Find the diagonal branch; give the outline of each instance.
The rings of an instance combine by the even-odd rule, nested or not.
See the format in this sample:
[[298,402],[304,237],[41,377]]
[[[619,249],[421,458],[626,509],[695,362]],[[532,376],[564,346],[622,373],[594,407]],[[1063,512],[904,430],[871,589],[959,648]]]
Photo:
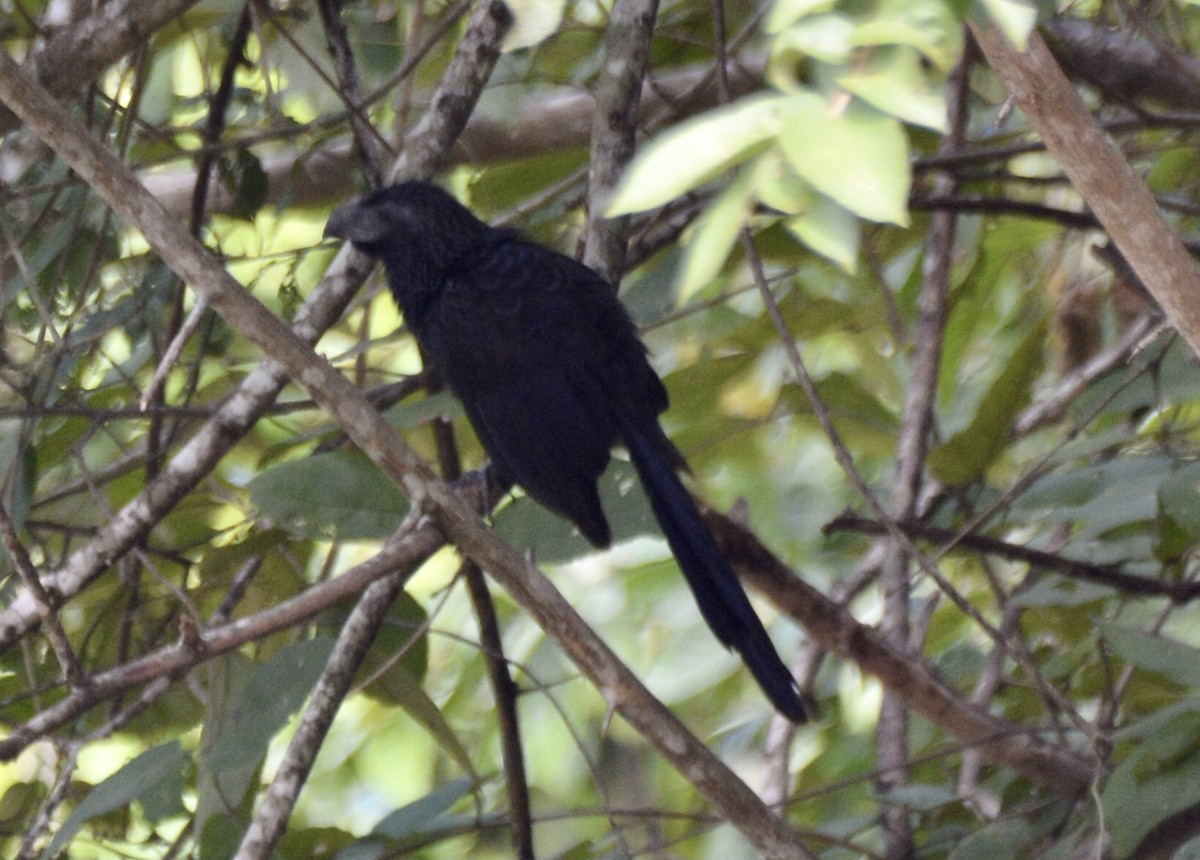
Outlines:
[[[179,18],[199,0],[114,0],[100,5],[95,13],[57,32],[27,59],[25,72],[36,78],[52,96],[64,97],[92,83],[99,74],[127,53],[144,44],[155,32]],[[0,106],[0,135],[16,129],[22,121],[8,108]]]
[[1038,34],[1031,33],[1025,51],[1017,51],[994,25],[971,24],[971,29],[993,70],[1053,155],[1130,266],[1161,307],[1169,323],[1179,331],[1195,353],[1200,353],[1200,303],[1194,299],[1200,289],[1200,272],[1182,242],[1158,208],[1146,184],[1088,110],[1081,97],[1070,84]]
[[861,670],[877,677],[889,692],[917,712],[977,750],[990,761],[1013,770],[1067,797],[1079,796],[1090,787],[1100,763],[1042,739],[1034,729],[996,717],[983,708],[966,701],[925,662],[888,644],[873,628],[861,623],[846,609],[800,579],[748,531],[724,515],[707,508],[705,518],[723,550],[747,582],[805,628],[812,640],[831,652],[854,662]]

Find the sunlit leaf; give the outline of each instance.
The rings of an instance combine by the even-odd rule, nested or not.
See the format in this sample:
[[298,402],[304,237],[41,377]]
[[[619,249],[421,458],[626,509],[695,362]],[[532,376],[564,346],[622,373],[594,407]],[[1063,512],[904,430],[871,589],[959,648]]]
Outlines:
[[878,14],[861,19],[850,39],[855,46],[908,46],[916,49],[939,69],[948,70],[957,59],[961,51],[962,29],[961,10],[954,9],[955,3],[944,0],[884,0],[878,10]]
[[748,172],[729,185],[706,210],[685,250],[684,262],[679,274],[678,301],[681,305],[707,285],[723,266],[737,240],[751,207],[754,188]]
[[503,40],[502,49],[507,52],[530,47],[539,43],[555,32],[561,23],[566,0],[506,0],[506,4],[512,13],[514,20]]
[[163,816],[169,809],[179,813],[183,810],[181,797],[182,781],[181,772],[186,760],[178,741],[171,741],[150,749],[138,756],[90,791],[73,811],[41,854],[43,860],[56,856],[73,838],[88,820],[121,808],[136,800],[150,803]]
[[779,95],[759,95],[748,97],[680,124],[653,139],[634,160],[614,194],[608,214],[612,215],[642,211],[665,203],[684,193],[698,188],[765,147],[780,128],[780,111],[784,101]]
[[901,125],[894,119],[855,99],[842,104],[833,104],[815,93],[801,92],[791,96],[784,114],[784,129],[779,142],[793,169],[817,189],[857,215],[871,220],[907,224],[907,202],[910,180],[906,139]]
[[[771,63],[775,65],[782,63],[793,64],[807,57],[828,64],[840,64],[847,60],[852,49],[851,38],[854,28],[853,22],[847,16],[834,12],[830,12],[807,18],[783,31],[773,44]],[[776,76],[770,75],[773,82]]]
[[874,61],[869,67],[856,69],[838,79],[839,85],[880,110],[906,122],[938,130],[945,129],[946,108],[944,95],[940,89],[934,91],[915,51],[904,48],[876,51],[873,57]]
[[786,228],[802,242],[814,251],[838,264],[846,273],[853,273],[857,266],[861,229],[859,221],[844,207],[821,195],[816,195],[810,209],[802,215],[788,219],[785,223]]

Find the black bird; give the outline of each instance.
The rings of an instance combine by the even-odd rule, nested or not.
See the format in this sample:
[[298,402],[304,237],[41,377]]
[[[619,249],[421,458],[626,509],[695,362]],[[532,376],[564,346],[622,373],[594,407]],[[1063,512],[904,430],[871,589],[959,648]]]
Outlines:
[[612,538],[596,487],[615,443],[622,440],[646,489],[654,513],[710,628],[721,642],[737,650],[777,710],[796,723],[807,718],[793,678],[778,655],[727,560],[722,555],[679,476],[687,463],[659,426],[658,417],[668,406],[667,394],[614,287],[579,262],[521,237],[514,231],[489,227],[439,186],[413,180],[371,193],[338,207],[328,220],[324,234],[351,241],[360,251],[384,262],[393,296],[426,355],[456,394],[498,473],[518,483],[538,502],[574,523],[593,546],[606,547]]

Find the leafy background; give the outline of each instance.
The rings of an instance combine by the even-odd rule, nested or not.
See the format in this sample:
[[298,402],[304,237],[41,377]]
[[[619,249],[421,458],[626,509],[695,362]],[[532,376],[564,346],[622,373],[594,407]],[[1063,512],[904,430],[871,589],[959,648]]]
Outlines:
[[[441,179],[482,216],[574,254],[600,215],[632,215],[623,292],[672,396],[665,426],[692,464],[699,496],[743,525],[795,573],[942,677],[962,708],[980,704],[1012,734],[1086,760],[1091,780],[1072,793],[1045,784],[918,713],[880,707],[887,686],[847,654],[828,655],[768,599],[758,605],[817,710],[813,723],[789,732],[703,625],[623,461],[605,479],[605,504],[621,542],[601,555],[527,499],[506,500],[495,528],[551,571],[556,585],[661,699],[799,830],[806,849],[822,856],[1189,856],[1200,785],[1197,627],[1189,593],[1200,526],[1196,433],[1200,379],[1188,347],[1158,325],[1154,306],[971,45],[965,19],[990,20],[1016,40],[1036,25],[1186,240],[1197,231],[1195,6],[1088,4],[1063,15],[1005,0],[972,6],[925,0],[660,3],[651,45],[640,150],[604,213],[586,207],[591,89],[603,73],[608,3],[527,1]],[[69,693],[43,626],[10,627],[29,602],[13,550],[50,582],[146,493],[263,356],[210,310],[143,411],[140,400],[195,299],[144,243],[20,124],[0,116],[0,476],[10,535],[0,550],[0,714],[10,739],[0,771],[0,836],[12,857],[233,857],[352,602],[344,600],[154,684],[118,691],[62,725],[23,739],[20,731]],[[419,122],[466,26],[466,4],[354,2],[338,8],[375,135],[351,141],[347,93],[326,45],[340,37],[311,3],[190,3],[56,94],[266,305],[290,320],[335,257],[320,231],[332,206],[367,187],[363,147],[394,159],[398,141]],[[172,504],[55,612],[84,672],[92,676],[173,647],[187,623],[248,619],[373,557],[408,512],[408,499],[294,386],[196,481],[175,487]],[[409,582],[329,731],[277,857],[513,856],[500,734],[473,607],[452,548],[437,552]],[[497,591],[504,652],[516,680],[538,856],[740,857],[754,851],[582,678],[526,614]],[[436,463],[438,419],[450,418],[467,469],[484,458],[454,401],[424,388],[416,347],[375,276],[315,348],[374,397],[417,450]],[[846,509],[875,518],[836,455],[844,455],[887,511],[903,488],[897,447],[915,433],[904,406],[923,390],[932,396],[932,424],[906,528],[937,562],[939,585],[895,543],[850,520],[823,532]],[[47,81],[96,11],[85,5],[0,0],[5,50]],[[1068,561],[1164,586],[1140,590],[1071,574]],[[782,339],[752,274],[760,262],[790,338]],[[815,383],[815,401],[796,383],[791,337]],[[900,558],[902,600],[880,576]],[[934,343],[941,355],[932,375],[915,360]],[[925,327],[931,294],[945,324]]]

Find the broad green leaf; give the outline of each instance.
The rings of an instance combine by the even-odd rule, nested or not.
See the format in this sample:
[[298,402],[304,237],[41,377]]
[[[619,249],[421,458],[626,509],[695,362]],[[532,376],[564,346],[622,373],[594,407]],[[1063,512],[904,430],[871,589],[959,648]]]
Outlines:
[[[387,688],[387,699],[397,704],[426,729],[441,749],[447,753],[465,772],[475,776],[474,766],[470,755],[458,734],[446,719],[436,704],[427,694],[420,680],[407,669],[403,663],[388,669]],[[368,686],[367,693],[373,689]]]
[[770,149],[757,158],[749,170],[754,191],[760,201],[767,206],[786,214],[798,214],[806,212],[813,204],[815,195],[808,183],[797,175],[778,149]]
[[220,711],[211,716],[205,728],[204,764],[212,770],[242,766],[245,762],[261,760],[271,740],[306,699],[323,670],[334,645],[332,638],[318,637],[286,646],[264,661],[250,665],[244,689],[236,697],[218,704]]
[[[359,683],[365,683],[370,678],[371,683],[363,687],[362,692],[373,699],[390,704],[402,703],[408,699],[413,685],[419,687],[428,670],[428,638],[426,628],[428,616],[423,606],[406,592],[402,591],[389,609],[383,624],[359,670]],[[321,617],[322,628],[331,635],[336,636],[357,603],[357,596],[343,601]]]
[[1193,147],[1184,146],[1168,150],[1159,154],[1146,175],[1146,184],[1157,194],[1174,193],[1187,183],[1193,182],[1195,177],[1200,174],[1200,156]]
[[858,220],[844,207],[823,195],[814,195],[812,207],[802,215],[789,219],[785,223],[786,229],[808,247],[837,264],[845,273],[852,274],[856,270],[861,236],[861,229]]
[[705,211],[686,247],[677,290],[679,304],[683,304],[715,278],[730,255],[753,203],[753,190],[750,173],[746,172],[734,180]]
[[784,112],[784,128],[779,140],[782,150],[796,172],[820,191],[860,217],[904,225],[908,223],[907,206],[910,178],[906,137],[899,122],[854,98],[843,104],[832,104],[813,92],[800,92],[791,96]]
[[[850,40],[854,29],[853,20],[835,11],[804,19],[781,33],[772,44],[771,65],[779,72],[781,66],[793,66],[807,58],[833,65],[841,64],[847,61],[853,48]],[[775,73],[769,73],[769,79],[778,86]]]
[[315,537],[335,536],[347,540],[386,537],[392,533],[408,510],[408,498],[366,456],[355,451],[323,454],[280,464],[260,473],[249,485],[252,500],[258,509],[289,530]]
[[1200,650],[1163,636],[1150,635],[1135,628],[1119,625],[1106,625],[1103,630],[1105,639],[1114,653],[1130,664],[1145,670],[1157,673],[1170,680],[1183,686],[1200,687]]
[[182,771],[187,759],[178,741],[172,741],[145,751],[92,789],[72,812],[41,855],[42,860],[48,860],[62,851],[88,820],[127,806],[135,800],[141,800],[149,815],[151,807],[157,812],[153,819],[170,811],[181,812]]
[[461,778],[439,788],[422,798],[393,811],[376,825],[372,832],[396,839],[417,833],[427,828],[430,823],[445,813],[460,799],[470,793],[475,783],[473,779]]
[[855,70],[838,78],[839,85],[880,110],[906,122],[940,131],[945,130],[946,106],[943,92],[932,88],[916,52],[907,46],[874,51],[872,65]]
[[1172,464],[1170,458],[1159,456],[1131,456],[1101,462],[1071,471],[1049,475],[1035,483],[1014,505],[1014,509],[1037,517],[1043,522],[1072,522],[1076,524],[1074,546],[1078,549],[1080,542],[1135,523],[1155,523],[1158,517],[1158,490],[1172,475]]
[[1192,754],[1166,768],[1160,767],[1152,751],[1144,747],[1135,751],[1116,767],[1106,782],[1102,796],[1108,832],[1112,834],[1111,855],[1118,858],[1128,857],[1145,835],[1161,822],[1200,801],[1200,755]]
[[1024,855],[1033,848],[1036,835],[1032,831],[1028,822],[1020,818],[991,823],[957,843],[949,856],[951,860],[1003,860]]
[[948,70],[959,57],[962,47],[962,22],[951,4],[943,0],[883,0],[876,13],[861,19],[850,39],[852,45],[859,47],[896,45],[914,48],[939,69]]
[[1037,579],[1031,587],[1014,594],[1010,604],[1015,608],[1028,608],[1054,606],[1067,607],[1083,605],[1110,597],[1113,593],[1112,589],[1097,584],[1084,582],[1057,576],[1042,576]]
[[252,785],[256,783],[270,743],[310,693],[326,662],[335,641],[329,637],[319,637],[284,647],[266,660],[255,664],[236,652],[214,661],[206,706],[206,719],[201,739],[195,820],[202,858],[225,856],[237,846],[229,844],[231,835],[247,822]]
[[939,479],[951,486],[962,486],[979,478],[1007,445],[1011,429],[1019,411],[1028,403],[1033,383],[1042,369],[1045,345],[1045,325],[1040,323],[1032,327],[1010,358],[1006,366],[985,394],[970,425],[930,453],[928,460],[929,466]]
[[946,786],[926,783],[915,783],[887,791],[886,795],[888,802],[903,806],[916,811],[928,812],[955,802],[958,797],[954,791]]
[[771,94],[751,96],[678,125],[652,140],[633,161],[615,192],[608,212],[609,216],[641,211],[664,204],[682,194],[702,186],[765,147],[780,130],[780,111],[786,100],[783,96]]
[[336,852],[353,844],[356,840],[352,834],[344,830],[332,827],[304,828],[290,825],[280,839],[276,850],[283,860],[321,860],[338,856]]

